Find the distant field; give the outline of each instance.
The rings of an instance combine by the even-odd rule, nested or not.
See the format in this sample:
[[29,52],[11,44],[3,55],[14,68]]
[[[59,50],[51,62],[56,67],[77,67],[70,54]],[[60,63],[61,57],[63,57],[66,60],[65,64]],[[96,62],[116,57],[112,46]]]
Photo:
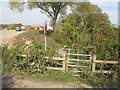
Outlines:
[[15,37],[16,36],[26,31],[22,31],[8,30],[0,30],[0,44],[5,43],[10,43]]

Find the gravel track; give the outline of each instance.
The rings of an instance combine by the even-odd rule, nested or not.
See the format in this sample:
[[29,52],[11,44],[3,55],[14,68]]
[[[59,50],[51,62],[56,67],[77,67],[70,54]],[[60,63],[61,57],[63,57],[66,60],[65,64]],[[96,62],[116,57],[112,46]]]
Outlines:
[[2,77],[2,87],[5,88],[91,88],[93,87],[83,84],[79,84],[79,85],[71,83],[64,83],[56,82],[46,81],[39,79],[35,79],[28,77],[24,76],[20,76],[13,74],[8,73],[10,74],[3,74]]
[[14,40],[15,36],[17,36],[22,33],[26,31],[22,31],[8,30],[0,30],[0,45],[4,43],[9,43]]

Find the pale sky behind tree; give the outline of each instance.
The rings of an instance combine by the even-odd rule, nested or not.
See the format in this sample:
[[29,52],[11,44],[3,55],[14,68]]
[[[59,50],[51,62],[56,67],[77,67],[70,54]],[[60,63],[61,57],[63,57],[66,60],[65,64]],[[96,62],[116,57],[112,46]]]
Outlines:
[[[46,19],[49,25],[50,19],[50,18],[44,14],[43,14],[37,9],[30,10],[26,9],[24,9],[24,11],[22,13],[15,11],[10,10],[8,3],[8,0],[1,0],[0,3],[0,24],[9,24],[22,23],[24,25],[29,25],[36,24],[43,25]],[[118,2],[117,0],[113,1],[115,0],[110,1],[110,0],[105,2],[105,0],[103,1],[97,2],[99,1],[94,0],[90,0],[91,2],[92,3],[98,5],[98,7],[100,7],[104,13],[107,13],[112,24],[114,24],[118,25]]]

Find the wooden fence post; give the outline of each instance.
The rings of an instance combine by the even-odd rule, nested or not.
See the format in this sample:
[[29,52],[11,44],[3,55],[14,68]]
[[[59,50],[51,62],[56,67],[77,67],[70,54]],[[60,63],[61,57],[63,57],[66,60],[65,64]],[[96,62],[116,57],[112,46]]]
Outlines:
[[65,60],[63,60],[63,66],[62,64],[63,70],[64,71],[66,72],[66,56],[64,52],[63,57]]
[[93,55],[93,59],[92,66],[92,72],[96,71],[95,70],[96,62],[95,64],[96,59],[96,55]]

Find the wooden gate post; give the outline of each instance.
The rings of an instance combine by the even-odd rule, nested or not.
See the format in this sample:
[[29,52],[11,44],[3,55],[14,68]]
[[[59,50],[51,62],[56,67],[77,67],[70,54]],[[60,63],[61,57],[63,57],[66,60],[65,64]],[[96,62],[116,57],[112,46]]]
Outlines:
[[62,68],[63,66],[63,71],[67,72],[66,71],[66,54],[64,52],[63,57],[64,58]]
[[97,55],[93,55],[93,59],[92,66],[92,72],[96,71],[95,70],[96,62],[95,64],[96,56]]

